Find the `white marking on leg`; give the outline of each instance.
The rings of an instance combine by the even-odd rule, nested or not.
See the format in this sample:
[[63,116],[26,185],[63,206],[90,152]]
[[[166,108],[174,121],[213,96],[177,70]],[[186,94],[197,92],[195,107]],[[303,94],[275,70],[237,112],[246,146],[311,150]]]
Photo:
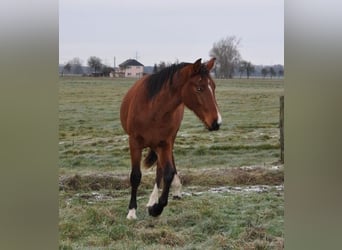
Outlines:
[[178,174],[175,174],[172,182],[171,185],[173,189],[173,196],[175,197],[179,197],[180,199],[181,195],[181,189],[182,185],[179,177]]
[[146,207],[150,207],[157,203],[158,203],[158,197],[159,199],[158,193],[159,189],[158,191],[158,187],[156,183],[154,186],[154,188],[151,194],[148,202],[146,206]]
[[136,209],[132,208],[134,209],[130,209],[127,216],[127,219],[131,220],[132,219],[137,219],[136,213]]

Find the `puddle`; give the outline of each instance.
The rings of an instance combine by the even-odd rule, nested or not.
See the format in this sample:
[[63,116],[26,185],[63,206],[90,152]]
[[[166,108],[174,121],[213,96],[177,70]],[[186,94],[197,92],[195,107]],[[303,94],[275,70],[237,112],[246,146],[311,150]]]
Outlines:
[[284,191],[284,185],[271,186],[267,185],[252,185],[250,186],[228,186],[218,187],[212,188],[207,191],[195,192],[182,192],[183,197],[184,196],[198,196],[209,193],[213,194],[230,193],[238,194],[245,193],[262,193],[274,191],[280,192]]
[[81,199],[86,201],[89,204],[94,204],[99,202],[108,201],[113,201],[119,198],[116,198],[111,195],[106,194],[98,192],[91,192],[89,193],[76,193],[73,197],[66,200],[66,202],[69,206],[71,204],[73,200],[77,199]]
[[254,170],[259,168],[263,169],[278,170],[284,169],[282,168],[285,166],[281,165],[270,165],[272,166],[264,165],[252,165],[250,166],[245,166],[237,167],[237,169],[245,170],[249,171]]

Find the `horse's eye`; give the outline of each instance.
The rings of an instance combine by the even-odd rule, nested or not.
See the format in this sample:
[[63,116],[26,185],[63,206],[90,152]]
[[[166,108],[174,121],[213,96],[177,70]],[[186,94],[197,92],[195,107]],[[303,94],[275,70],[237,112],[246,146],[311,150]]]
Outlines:
[[197,87],[196,90],[198,92],[202,92],[203,90],[203,88],[201,87]]

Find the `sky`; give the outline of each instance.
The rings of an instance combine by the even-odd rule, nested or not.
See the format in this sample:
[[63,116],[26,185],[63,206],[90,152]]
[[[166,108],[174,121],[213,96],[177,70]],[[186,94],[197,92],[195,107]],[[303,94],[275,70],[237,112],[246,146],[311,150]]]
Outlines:
[[234,36],[240,39],[239,50],[242,58],[256,65],[265,65],[284,64],[284,0],[165,0],[161,1],[150,0],[59,0],[59,63],[63,64],[76,57],[80,58],[83,65],[87,65],[87,60],[91,56],[99,57],[103,63],[109,66],[113,66],[115,57],[116,66],[130,58],[136,59],[146,66],[151,66],[162,61],[172,63],[176,61],[183,62],[193,62],[200,58],[205,61],[210,59],[209,53],[214,43],[228,36]]

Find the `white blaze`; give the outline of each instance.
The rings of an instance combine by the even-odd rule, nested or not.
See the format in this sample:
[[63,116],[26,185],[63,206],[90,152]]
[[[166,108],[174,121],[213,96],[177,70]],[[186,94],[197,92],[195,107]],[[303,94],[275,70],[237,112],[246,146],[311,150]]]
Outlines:
[[[218,117],[217,124],[219,124],[219,126],[222,122],[222,118],[220,112],[219,112],[217,104],[215,102],[216,111],[217,109],[217,115]],[[211,87],[209,83],[209,79],[208,81],[208,87],[213,97],[213,100],[215,100],[215,99],[212,88]]]
[[218,112],[218,118],[217,123],[220,125],[222,122],[222,118],[220,112]]

